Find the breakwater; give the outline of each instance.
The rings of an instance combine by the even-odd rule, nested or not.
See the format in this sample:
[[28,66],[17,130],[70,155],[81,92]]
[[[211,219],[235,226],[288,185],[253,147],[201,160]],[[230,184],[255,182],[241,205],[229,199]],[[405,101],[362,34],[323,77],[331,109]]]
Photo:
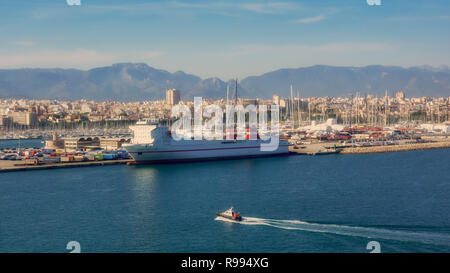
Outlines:
[[358,154],[375,153],[394,152],[405,151],[420,150],[431,149],[446,148],[450,148],[450,141],[444,141],[440,142],[417,143],[411,144],[389,145],[380,146],[358,147],[354,147],[344,148],[341,152],[341,154]]

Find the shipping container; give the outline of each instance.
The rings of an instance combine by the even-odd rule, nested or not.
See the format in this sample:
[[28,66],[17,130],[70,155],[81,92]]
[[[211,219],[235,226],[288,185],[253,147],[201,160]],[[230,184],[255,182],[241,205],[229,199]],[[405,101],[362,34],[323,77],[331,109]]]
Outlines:
[[60,162],[60,158],[58,157],[51,157],[45,156],[41,158],[40,157],[40,162],[45,163],[58,163]]
[[117,155],[113,154],[104,154],[103,157],[104,160],[113,160],[117,159]]
[[73,158],[66,156],[61,156],[60,159],[61,162],[69,162],[73,161]]
[[79,162],[84,161],[84,156],[80,155],[76,155],[78,156],[74,156],[74,161],[75,161]]

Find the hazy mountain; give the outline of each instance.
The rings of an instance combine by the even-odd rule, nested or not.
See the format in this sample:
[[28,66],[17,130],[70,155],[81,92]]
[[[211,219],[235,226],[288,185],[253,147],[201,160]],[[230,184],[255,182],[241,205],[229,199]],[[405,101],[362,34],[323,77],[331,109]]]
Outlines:
[[101,101],[108,100],[133,101],[155,99],[161,99],[165,97],[165,90],[169,88],[176,88],[182,91],[183,98],[191,98],[195,95],[209,95],[216,99],[219,88],[226,90],[225,83],[218,79],[214,81],[210,79],[203,80],[196,76],[180,71],[173,73],[153,68],[145,64],[122,63],[106,67],[95,68],[87,71],[68,69],[28,69],[0,70],[0,97],[32,98],[41,99],[62,99],[73,100],[84,99]]
[[437,70],[427,67],[413,67],[408,69],[400,67],[375,65],[363,67],[339,67],[318,65],[310,67],[293,69],[281,69],[258,76],[249,77],[245,79],[240,83],[250,96],[266,96],[271,93],[277,93],[285,96],[289,96],[290,92],[289,84],[293,84],[295,94],[299,91],[301,96],[342,96],[351,93],[359,92],[363,95],[367,93],[382,95],[388,88],[389,95],[399,90],[403,90],[407,96],[450,96],[450,70],[444,68]]
[[[194,96],[199,96],[216,99],[226,97],[226,89],[227,83],[216,77],[205,79],[179,71],[174,73],[154,68],[142,63],[121,63],[106,67],[100,67],[85,71],[73,69],[20,69],[0,70],[0,98],[8,97],[36,99],[60,99],[73,100],[84,99],[100,101],[105,100],[136,101],[165,98],[165,89],[174,88],[181,90],[182,98],[192,100]],[[450,96],[450,71],[448,67],[442,67],[436,68],[427,66],[407,68],[386,66],[347,67],[319,66],[291,69],[281,69],[258,76],[247,77],[239,83],[238,90],[240,97],[252,97],[269,98],[275,93],[285,96],[289,96],[289,85],[293,84],[295,94],[298,90],[301,96],[340,96],[358,92],[362,94],[369,93],[381,95],[386,88],[391,93],[400,90],[405,91],[407,96]],[[230,99],[234,96],[234,82],[230,79]]]

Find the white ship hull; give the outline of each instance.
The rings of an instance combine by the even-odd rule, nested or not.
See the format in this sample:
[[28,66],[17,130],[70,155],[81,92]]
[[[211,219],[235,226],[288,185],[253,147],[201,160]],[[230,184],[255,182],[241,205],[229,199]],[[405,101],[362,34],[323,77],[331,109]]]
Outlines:
[[278,146],[272,151],[265,151],[261,149],[262,144],[268,144],[269,141],[262,141],[261,139],[253,140],[195,140],[191,139],[175,140],[171,137],[167,127],[161,127],[156,124],[152,123],[139,122],[134,126],[129,127],[134,133],[133,144],[122,145],[134,160],[138,164],[161,163],[184,162],[231,159],[259,157],[285,155],[289,155],[289,143],[285,140],[280,140]]
[[[275,151],[261,151],[261,141],[255,140],[225,141],[209,141],[205,140],[199,141],[191,140],[193,141],[181,141],[185,143],[175,143],[168,145],[161,145],[155,146],[147,144],[132,144],[124,146],[135,162],[141,164],[160,163],[183,162],[214,160],[237,159],[242,158],[265,157],[269,156],[288,155],[289,151],[288,147],[289,145],[287,141],[280,141],[279,146]],[[190,144],[185,142],[191,142]]]

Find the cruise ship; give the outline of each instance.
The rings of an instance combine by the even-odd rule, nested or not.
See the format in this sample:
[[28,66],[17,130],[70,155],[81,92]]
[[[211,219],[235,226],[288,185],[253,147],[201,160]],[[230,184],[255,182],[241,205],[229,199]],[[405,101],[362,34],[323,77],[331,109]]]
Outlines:
[[289,155],[289,143],[285,140],[280,140],[277,148],[272,151],[261,151],[261,144],[270,142],[259,139],[252,140],[177,140],[173,139],[167,126],[159,126],[158,123],[149,121],[139,121],[134,125],[130,127],[134,136],[131,144],[127,144],[123,146],[134,160],[136,164],[168,163],[200,161],[234,159],[245,158],[274,156]]

